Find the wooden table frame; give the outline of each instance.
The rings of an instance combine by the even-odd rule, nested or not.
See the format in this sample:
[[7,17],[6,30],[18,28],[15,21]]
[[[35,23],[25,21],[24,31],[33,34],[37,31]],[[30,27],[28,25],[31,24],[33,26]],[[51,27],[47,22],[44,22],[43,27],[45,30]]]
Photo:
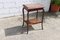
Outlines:
[[[24,9],[27,10],[27,20],[28,21],[29,21],[29,12],[33,11],[37,11],[36,16],[36,20],[38,17],[38,10],[43,10],[42,19],[41,26],[43,31],[43,25],[44,13],[44,8],[42,7],[43,8],[32,9],[28,9],[24,4],[23,6],[23,10],[22,8],[23,16],[23,22],[22,29],[24,25],[25,20],[24,22],[25,18]],[[29,25],[27,21],[27,35],[28,34],[29,26]]]

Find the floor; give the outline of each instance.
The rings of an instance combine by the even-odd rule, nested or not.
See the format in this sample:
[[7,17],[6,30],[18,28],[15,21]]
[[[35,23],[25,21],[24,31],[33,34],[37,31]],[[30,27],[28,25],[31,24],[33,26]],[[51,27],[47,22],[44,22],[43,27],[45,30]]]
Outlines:
[[[60,40],[60,13],[59,15],[60,12],[55,12],[57,13],[45,13],[44,20],[44,29],[42,30],[40,30],[41,28],[40,24],[32,25],[32,27],[30,27],[29,32],[30,33],[26,34],[26,27],[22,28],[25,30],[23,30],[23,34],[21,34],[22,30],[21,25],[22,27],[22,16],[16,16],[5,18],[1,18],[0,21],[0,40]],[[33,16],[32,14],[31,17]],[[25,23],[25,25],[26,25],[26,24]],[[40,26],[40,27],[39,28],[39,26]]]

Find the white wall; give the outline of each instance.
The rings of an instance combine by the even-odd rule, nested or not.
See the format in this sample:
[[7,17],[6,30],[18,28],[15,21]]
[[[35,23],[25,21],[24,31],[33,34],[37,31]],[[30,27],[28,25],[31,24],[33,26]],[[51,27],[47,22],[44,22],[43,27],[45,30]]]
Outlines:
[[0,18],[3,17],[11,16],[16,15],[21,15],[22,13],[21,9],[22,11],[22,6],[23,4],[34,3],[40,3],[44,4],[45,9],[44,7],[45,11],[48,11],[49,10],[50,0],[0,0]]

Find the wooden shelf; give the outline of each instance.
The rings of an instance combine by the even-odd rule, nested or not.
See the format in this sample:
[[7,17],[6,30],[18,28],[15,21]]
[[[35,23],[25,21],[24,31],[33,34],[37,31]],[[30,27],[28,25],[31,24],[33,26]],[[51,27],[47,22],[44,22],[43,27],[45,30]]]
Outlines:
[[30,19],[29,21],[25,20],[23,21],[29,24],[27,25],[31,25],[30,26],[34,24],[41,23],[42,23],[42,20],[34,19]]

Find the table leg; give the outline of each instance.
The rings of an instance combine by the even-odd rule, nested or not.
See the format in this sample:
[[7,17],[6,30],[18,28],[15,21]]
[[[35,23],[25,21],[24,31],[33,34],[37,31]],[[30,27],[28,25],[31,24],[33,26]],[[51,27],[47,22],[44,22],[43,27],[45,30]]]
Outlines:
[[37,9],[36,18],[37,20],[38,18],[38,11]]
[[27,33],[28,35],[29,26],[28,21],[29,23],[29,11],[27,14],[27,22],[28,20],[27,25]]
[[23,15],[23,21],[22,28],[22,32],[20,33],[24,33],[23,32],[24,20],[25,16],[24,18],[24,8],[22,9]]
[[42,22],[41,25],[43,31],[43,26],[44,14],[44,8],[43,11],[42,18]]
[[25,19],[24,15],[25,17],[24,12],[24,8],[22,9],[23,15],[23,22],[22,29],[24,25],[24,19]]

